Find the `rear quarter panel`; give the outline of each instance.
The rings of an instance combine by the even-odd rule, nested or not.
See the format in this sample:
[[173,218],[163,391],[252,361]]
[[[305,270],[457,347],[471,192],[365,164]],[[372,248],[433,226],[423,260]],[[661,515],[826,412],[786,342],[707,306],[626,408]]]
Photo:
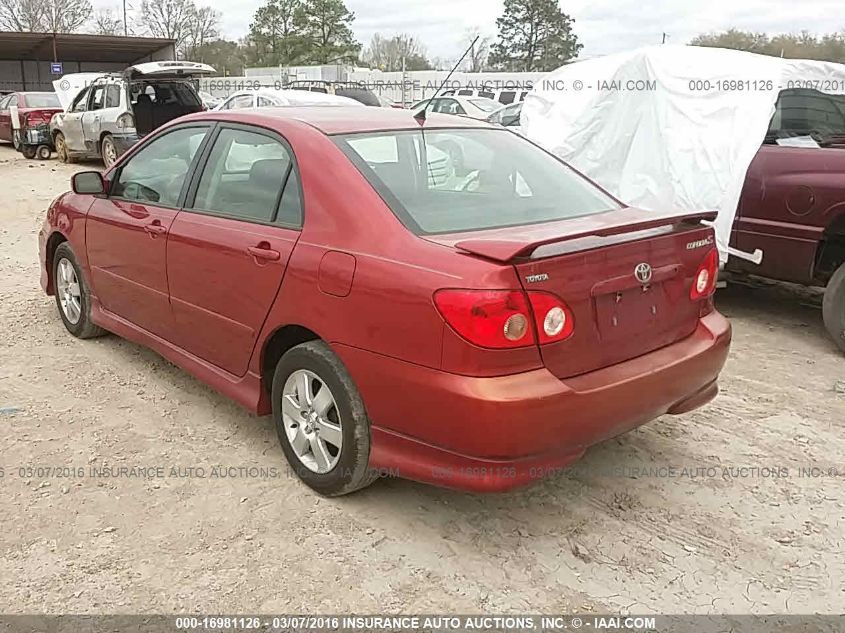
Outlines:
[[763,260],[760,266],[731,257],[730,269],[808,285],[813,282],[816,257],[825,229],[845,213],[845,150],[831,148],[817,149],[763,145],[748,170],[734,227],[733,243],[736,248],[748,252],[760,248],[763,252]]
[[[497,265],[457,253],[449,247],[431,243],[414,235],[402,225],[373,188],[329,138],[307,126],[290,124],[283,132],[297,156],[303,187],[304,229],[291,258],[280,292],[262,331],[249,370],[260,374],[263,346],[274,331],[288,324],[296,324],[309,328],[331,344],[347,346],[433,368],[442,368],[445,359],[454,368],[476,368],[483,372],[509,373],[500,363],[466,359],[466,352],[443,346],[453,335],[435,308],[432,297],[436,289],[476,287],[519,288],[513,267]],[[345,297],[333,293],[319,282],[321,263],[329,252],[345,253],[354,259],[351,290]],[[476,354],[501,356],[500,352],[479,349]],[[536,359],[536,349],[527,353]]]

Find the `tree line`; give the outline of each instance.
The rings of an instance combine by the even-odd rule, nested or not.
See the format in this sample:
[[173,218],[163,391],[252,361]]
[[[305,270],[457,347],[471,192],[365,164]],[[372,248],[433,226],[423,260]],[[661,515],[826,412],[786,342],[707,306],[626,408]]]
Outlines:
[[[451,68],[455,60],[429,57],[425,45],[417,38],[404,32],[386,36],[377,32],[366,46],[356,40],[352,30],[355,15],[342,0],[266,0],[255,12],[247,35],[237,41],[221,38],[220,12],[195,0],[144,0],[127,25],[118,7],[93,10],[90,0],[0,0],[0,31],[77,32],[83,30],[104,35],[133,34],[175,39],[178,57],[209,63],[223,74],[240,75],[245,67],[268,67],[325,64],[352,64],[389,71],[442,69]],[[574,30],[574,20],[561,10],[559,0],[505,0],[503,13],[497,20],[498,37],[479,37],[469,52],[461,70],[476,72],[492,70],[535,72],[549,71],[577,58],[583,46]],[[817,36],[809,33],[771,35],[730,29],[724,32],[699,35],[691,41],[692,45],[728,48],[790,58],[807,58],[845,63],[845,31]],[[480,33],[479,29],[470,29],[456,43],[465,49]]]

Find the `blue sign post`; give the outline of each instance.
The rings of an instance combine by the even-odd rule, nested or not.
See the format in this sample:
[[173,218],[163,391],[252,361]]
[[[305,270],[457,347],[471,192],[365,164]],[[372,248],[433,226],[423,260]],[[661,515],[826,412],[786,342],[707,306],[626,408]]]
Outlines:
[[59,75],[63,74],[63,64],[60,62],[52,62],[50,65],[51,74],[55,75]]

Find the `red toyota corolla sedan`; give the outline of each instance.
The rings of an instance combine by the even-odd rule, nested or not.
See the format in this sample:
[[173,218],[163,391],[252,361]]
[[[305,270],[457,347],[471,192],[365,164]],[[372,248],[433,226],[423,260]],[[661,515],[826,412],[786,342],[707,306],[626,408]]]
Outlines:
[[284,453],[300,479],[323,495],[340,495],[361,488],[383,473],[463,489],[492,492],[526,484],[579,458],[590,445],[624,432],[665,413],[681,414],[712,400],[729,347],[731,327],[712,305],[718,261],[707,213],[670,217],[628,208],[551,155],[510,131],[465,118],[431,115],[423,125],[408,112],[391,109],[287,108],[198,113],[175,121],[146,138],[105,173],[83,172],[73,176],[73,190],[51,204],[40,237],[43,289],[56,297],[59,314],[70,334],[84,339],[109,331],[148,346],[257,414],[273,414]]

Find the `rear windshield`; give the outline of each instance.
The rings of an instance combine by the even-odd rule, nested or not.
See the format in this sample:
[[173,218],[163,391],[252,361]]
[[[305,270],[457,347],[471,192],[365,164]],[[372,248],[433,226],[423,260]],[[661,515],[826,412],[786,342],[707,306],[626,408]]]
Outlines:
[[190,83],[185,81],[151,80],[137,80],[130,85],[131,104],[136,105],[141,94],[146,95],[144,99],[148,98],[151,103],[159,105],[169,105],[200,106],[201,102],[197,92]]
[[428,131],[394,131],[336,136],[335,141],[369,181],[404,224],[416,234],[451,233],[539,223],[598,213],[619,208],[619,204],[565,164],[521,137],[504,129],[433,129]]
[[779,139],[800,136],[811,136],[820,143],[845,137],[845,97],[838,95],[832,95],[809,89],[787,89],[780,92],[776,105],[776,109],[767,133],[766,142],[775,143]]
[[58,98],[55,93],[25,93],[25,99],[27,107],[38,108],[60,108],[61,106]]

